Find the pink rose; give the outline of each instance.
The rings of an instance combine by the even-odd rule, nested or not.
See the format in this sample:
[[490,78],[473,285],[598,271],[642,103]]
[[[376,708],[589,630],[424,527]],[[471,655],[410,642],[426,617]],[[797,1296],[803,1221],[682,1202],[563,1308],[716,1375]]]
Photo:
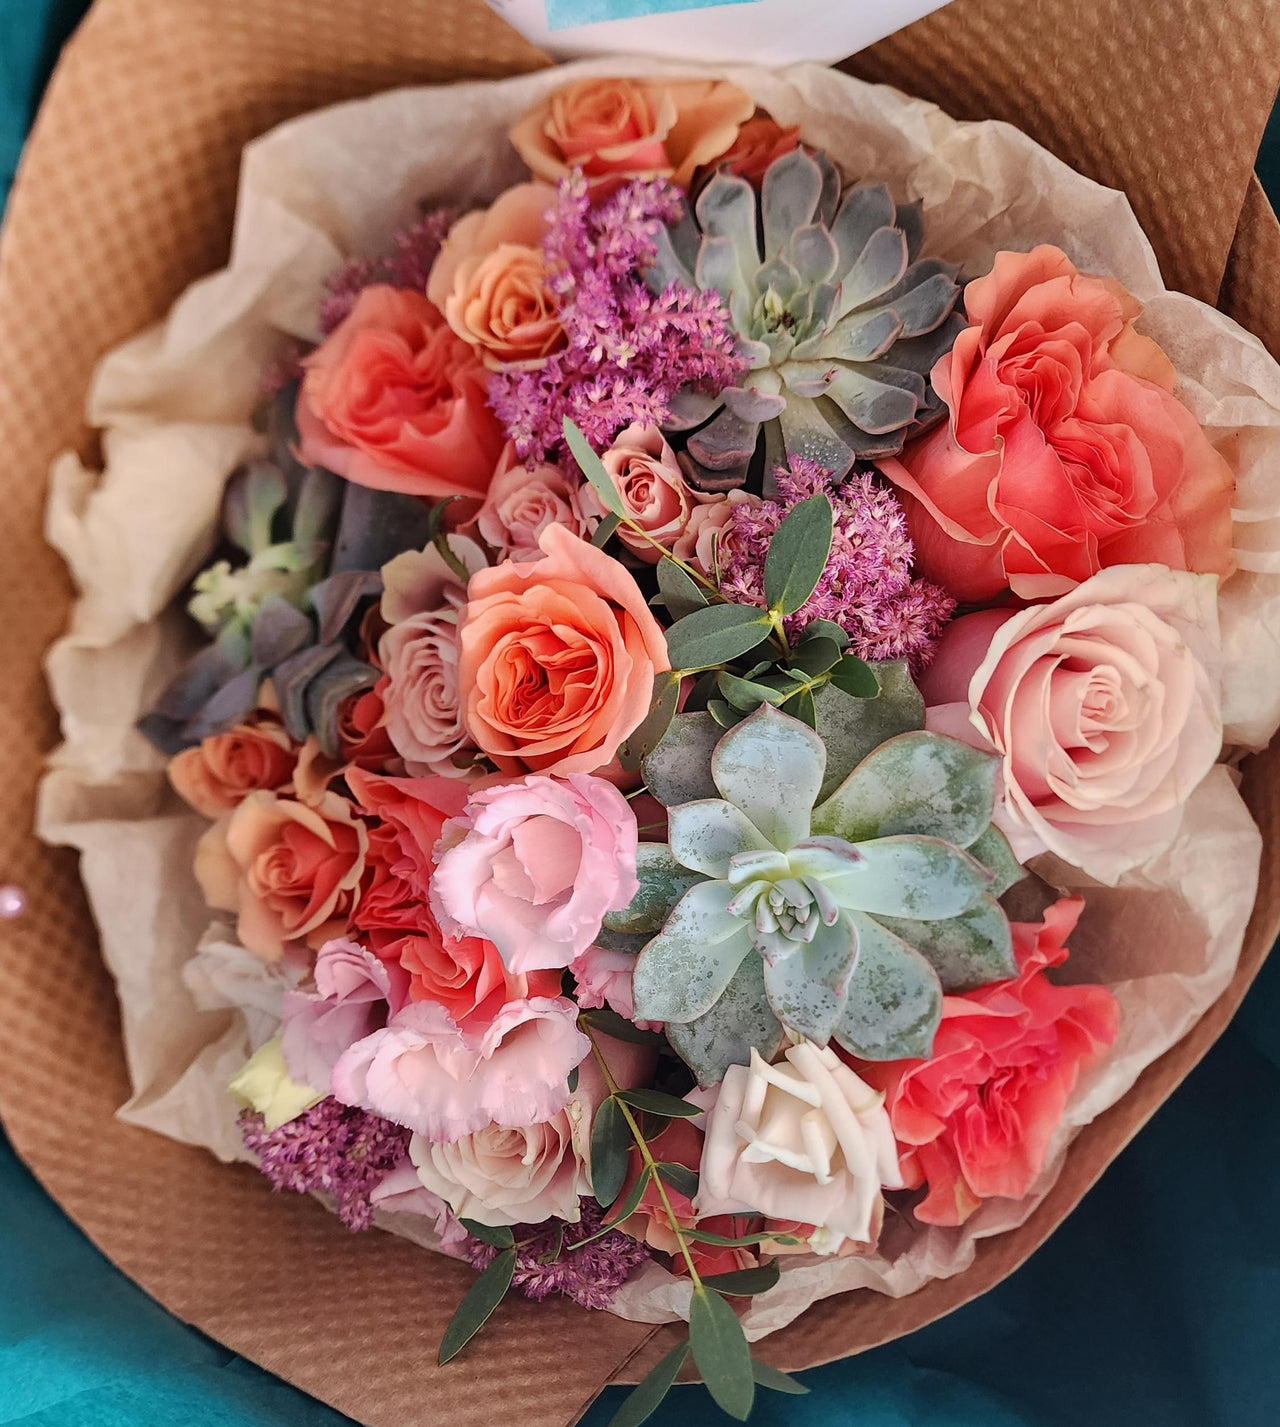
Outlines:
[[431,1219],[438,1239],[440,1252],[456,1258],[465,1258],[464,1247],[468,1235],[446,1203],[423,1185],[412,1162],[406,1161],[389,1172],[370,1194],[370,1202],[373,1207],[387,1212],[413,1214]]
[[[607,1006],[626,1020],[635,1022],[632,982],[636,957],[632,953],[612,951],[591,944],[570,963],[569,969],[575,977],[577,1002],[584,1010]],[[637,1023],[641,1029],[660,1028],[657,1023]]]
[[[433,544],[424,551],[405,552],[384,566],[381,612],[389,626],[379,640],[378,655],[387,677],[382,689],[388,737],[413,777],[428,774],[458,778],[467,772],[454,759],[473,746],[462,721],[458,671],[459,652],[458,621],[466,602],[466,585]],[[470,573],[487,565],[483,551],[472,541],[457,535],[449,537],[451,549]]]
[[[616,534],[621,543],[646,563],[658,563],[663,549],[670,550],[688,527],[693,511],[701,504],[720,503],[716,497],[695,492],[686,484],[673,451],[657,427],[632,424],[620,433],[600,458],[629,517],[662,548],[656,547],[628,526],[620,526]],[[601,497],[588,485],[582,489],[580,497],[584,513],[599,520],[609,513]]]
[[1147,561],[1226,576],[1232,569],[1231,509],[1233,474],[1187,409],[1172,395],[1176,374],[1159,347],[1133,330],[1142,305],[1110,278],[1081,274],[1059,249],[1043,245],[1028,253],[1000,252],[990,274],[967,285],[964,300],[970,326],[932,370],[932,384],[950,409],[950,422],[907,446],[900,459],[879,462],[900,490],[921,575],[942,584],[963,603],[985,603],[1008,588],[1025,600],[1058,595],[1107,566]]
[[408,977],[399,967],[386,965],[371,952],[347,939],[334,939],[319,949],[314,971],[314,990],[295,989],[286,993],[283,1000],[282,1049],[290,1077],[298,1083],[328,1090],[333,1066],[347,1048],[386,1024],[389,1015],[407,1001]]
[[1065,940],[1077,923],[1083,900],[1061,899],[1045,911],[1043,924],[1012,923],[1019,976],[961,996],[947,996],[930,1058],[857,1065],[859,1075],[886,1094],[886,1107],[902,1153],[902,1170],[908,1188],[928,1184],[928,1193],[913,1213],[923,1223],[961,1225],[986,1198],[1023,1199],[1043,1168],[1047,1148],[1081,1072],[1115,1040],[1119,1012],[1113,995],[1102,986],[1057,986],[1045,979],[1044,968],[1060,964],[1067,956]]
[[1168,847],[1180,824],[1182,805],[1219,756],[1223,736],[1218,691],[1217,580],[1155,565],[1133,565],[1104,570],[1056,601],[1015,612],[993,611],[963,617],[945,631],[922,683],[929,727],[1002,754],[1004,791],[997,818],[1023,859],[1044,847],[1110,885],[1124,872]]
[[581,538],[589,533],[580,504],[579,481],[570,479],[557,466],[541,464],[529,469],[516,459],[513,442],[506,443],[485,499],[470,528],[496,552],[498,560],[528,561],[541,558],[540,537],[547,526],[560,525]]
[[352,804],[336,793],[325,793],[317,803],[309,805],[259,790],[246,796],[229,816],[212,826],[197,845],[194,870],[209,906],[238,914],[237,933],[241,944],[267,961],[280,961],[288,944],[304,942],[312,948],[346,932],[363,877],[368,840],[365,825],[355,818]]
[[725,562],[725,542],[729,537],[732,515],[735,508],[743,504],[754,509],[762,504],[761,498],[736,488],[708,503],[695,505],[685,528],[675,541],[672,548],[673,554],[709,578],[713,578]]
[[520,973],[567,966],[595,940],[605,912],[627,906],[639,887],[636,872],[637,822],[624,797],[608,782],[582,773],[562,779],[530,774],[520,782],[475,791],[462,814],[445,828],[432,887],[432,902],[445,932],[483,937],[494,943],[510,971]]
[[411,290],[375,284],[361,290],[350,313],[303,363],[305,370],[296,408],[302,462],[325,467],[358,484],[433,499],[454,495],[482,498],[504,437],[487,403],[487,371],[468,345],[452,332],[439,312],[425,296]]
[[522,1126],[549,1119],[569,1102],[568,1075],[590,1051],[590,1042],[576,1027],[577,1007],[559,997],[510,1002],[480,1032],[462,1032],[443,1007],[428,1001],[411,1002],[392,1017],[387,1026],[348,1048],[332,1070],[332,1093],[342,1102],[369,1110],[432,1140],[453,1141],[490,1125]]

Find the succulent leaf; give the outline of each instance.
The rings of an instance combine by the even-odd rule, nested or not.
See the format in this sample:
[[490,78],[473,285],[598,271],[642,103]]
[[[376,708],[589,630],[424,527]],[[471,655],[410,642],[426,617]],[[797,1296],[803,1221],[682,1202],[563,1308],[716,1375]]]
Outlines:
[[624,934],[646,933],[651,935],[661,929],[674,906],[689,889],[705,879],[702,874],[682,865],[676,860],[667,844],[639,843],[637,850],[637,873],[639,889],[627,908],[606,913],[604,923],[605,929]]
[[719,998],[709,1011],[687,1023],[670,1022],[666,1028],[667,1039],[693,1072],[702,1087],[718,1085],[731,1064],[750,1064],[751,1049],[755,1048],[767,1060],[776,1054],[784,1039],[783,1028],[771,1009],[765,987],[764,964],[758,956],[752,955],[745,958]]
[[1017,970],[1008,918],[992,895],[984,895],[970,909],[953,918],[937,921],[928,921],[878,917],[880,923],[924,956],[936,972],[944,991],[958,994],[1014,975]]
[[[894,835],[854,844],[840,838],[814,837],[793,849],[792,864],[825,883],[841,907],[871,914],[933,920],[959,916],[989,890],[990,874],[963,850],[935,837]],[[851,849],[857,856],[850,860],[845,849]]]
[[992,824],[967,849],[970,855],[988,869],[994,878],[990,891],[991,896],[1000,897],[1028,874],[1018,861],[1006,837]]
[[732,803],[717,798],[676,805],[669,812],[669,853],[679,865],[708,877],[724,879],[728,877],[730,860],[744,853],[770,850],[770,845],[744,812]]
[[853,922],[845,915],[830,926],[820,927],[813,941],[765,965],[764,979],[770,1005],[774,1013],[789,1032],[825,1044],[839,1022],[846,1006],[850,981],[858,958],[858,941]]
[[928,1056],[941,1017],[942,992],[937,976],[923,956],[871,917],[855,913],[851,918],[857,930],[859,952],[843,1015],[834,1032],[835,1040],[858,1057],[874,1061]]
[[743,920],[725,911],[735,892],[727,882],[707,881],[690,888],[673,909],[663,929],[645,947],[638,958],[632,980],[636,1015],[641,1020],[686,1022],[704,1014],[717,1002],[745,957],[753,951]]
[[880,685],[880,692],[875,699],[865,699],[852,696],[831,685],[825,686],[815,694],[818,733],[827,751],[827,766],[819,796],[827,800],[863,759],[876,747],[898,734],[923,728],[925,702],[910,677],[905,661],[884,661],[871,664]]
[[697,712],[677,714],[661,740],[642,760],[641,771],[646,785],[655,798],[666,807],[699,799],[714,798],[719,795],[710,770],[712,753],[724,733],[709,713]]
[[820,737],[797,720],[764,705],[720,740],[711,758],[711,776],[722,797],[737,806],[774,847],[785,850],[808,835],[813,804],[821,787],[826,755]]

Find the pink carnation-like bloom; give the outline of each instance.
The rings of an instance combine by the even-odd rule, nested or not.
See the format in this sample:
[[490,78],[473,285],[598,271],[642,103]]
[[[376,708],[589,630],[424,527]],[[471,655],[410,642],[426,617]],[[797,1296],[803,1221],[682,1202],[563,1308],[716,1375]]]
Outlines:
[[462,1032],[442,1006],[424,1000],[406,1005],[381,1029],[352,1046],[341,1056],[332,1073],[333,1094],[344,1103],[363,1107],[432,1140],[451,1142],[490,1125],[524,1126],[549,1119],[569,1103],[568,1075],[590,1051],[590,1042],[576,1026],[577,1007],[564,998],[548,997],[509,1002],[482,1031]]
[[589,775],[572,773],[565,779],[531,774],[519,782],[481,789],[473,794],[462,816],[446,825],[431,889],[432,904],[446,933],[481,936],[494,943],[510,971],[520,973],[567,966],[594,941],[607,911],[627,906],[639,888],[636,873],[637,824],[626,800],[611,783]]
[[328,1091],[333,1066],[348,1047],[385,1025],[389,1015],[408,1000],[408,975],[398,965],[385,963],[371,952],[347,939],[334,939],[320,948],[314,971],[315,990],[295,989],[286,993],[283,1002],[282,1050],[291,1079],[301,1084]]
[[1115,1040],[1119,1010],[1111,993],[1103,986],[1057,986],[1045,979],[1044,970],[1067,957],[1066,940],[1084,907],[1082,898],[1061,899],[1046,910],[1043,923],[1012,923],[1018,976],[964,995],[947,996],[930,1058],[856,1065],[860,1076],[886,1094],[886,1108],[901,1151],[901,1168],[908,1188],[928,1184],[928,1193],[913,1212],[920,1221],[944,1225],[961,1225],[987,1197],[1024,1198],[1043,1167],[1047,1148],[1081,1072]]

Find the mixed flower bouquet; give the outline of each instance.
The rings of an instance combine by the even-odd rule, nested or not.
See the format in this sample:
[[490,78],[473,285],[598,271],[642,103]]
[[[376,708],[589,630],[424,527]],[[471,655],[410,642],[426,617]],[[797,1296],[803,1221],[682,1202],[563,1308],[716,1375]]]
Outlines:
[[1061,969],[1095,886],[1104,903],[1186,837],[1188,803],[1224,755],[1224,652],[1218,590],[1233,574],[1233,466],[1183,400],[1186,377],[1142,328],[1142,303],[1049,243],[960,263],[931,256],[929,214],[891,172],[855,170],[729,80],[595,75],[548,90],[509,130],[529,176],[469,212],[435,208],[327,278],[312,343],[295,342],[262,372],[255,448],[224,488],[218,549],[191,582],[185,607],[207,638],[141,720],[179,795],[208,820],[194,870],[215,920],[186,972],[243,1012],[253,1054],[231,1081],[244,1145],[276,1188],[326,1194],[349,1229],[416,1220],[430,1241],[481,1270],[440,1347],[442,1362],[462,1350],[510,1288],[607,1309],[629,1285],[659,1279],[691,1331],[622,1409],[628,1423],[651,1412],[690,1354],[722,1409],[745,1418],[757,1387],[802,1390],[751,1356],[734,1306],[835,1258],[893,1256],[922,1234],[964,1226],[988,1201],[1030,1202],[1068,1136],[1067,1105],[1125,1032],[1114,988]]

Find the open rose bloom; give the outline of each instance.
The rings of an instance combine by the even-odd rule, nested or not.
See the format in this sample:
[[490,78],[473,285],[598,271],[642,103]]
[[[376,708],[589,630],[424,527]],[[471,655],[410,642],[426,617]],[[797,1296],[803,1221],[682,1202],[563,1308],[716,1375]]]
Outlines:
[[[277,1188],[328,1195],[345,1221],[437,1247],[535,1299],[557,1294],[645,1325],[688,1318],[696,1278],[749,1270],[760,1292],[736,1305],[752,1341],[851,1289],[865,1342],[886,1295],[927,1306],[973,1279],[976,1245],[1082,1193],[1081,1129],[1094,1141],[1233,983],[1258,883],[1257,775],[1240,762],[1280,728],[1280,366],[1224,315],[1166,288],[1131,210],[1010,128],[962,125],[918,101],[820,69],[719,77],[634,59],[452,90],[407,89],[297,120],[247,150],[233,261],[170,316],[163,337],[107,357],[96,384],[111,478],[91,501],[80,477],[56,480],[50,527],[73,557],[85,611],[52,662],[67,742],[46,787],[42,832],[79,845],[140,1082],[124,1117],[257,1165]],[[201,573],[194,655],[154,619]]]

